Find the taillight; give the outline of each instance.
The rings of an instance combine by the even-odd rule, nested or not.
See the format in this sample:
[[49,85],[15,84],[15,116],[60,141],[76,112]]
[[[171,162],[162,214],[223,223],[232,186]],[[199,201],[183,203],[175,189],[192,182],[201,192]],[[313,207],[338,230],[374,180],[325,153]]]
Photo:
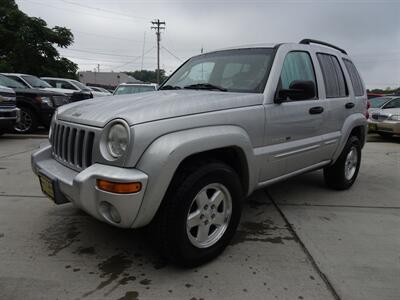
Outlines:
[[366,105],[366,107],[365,116],[367,120],[369,118],[369,114],[368,110],[371,106],[370,102],[367,100]]

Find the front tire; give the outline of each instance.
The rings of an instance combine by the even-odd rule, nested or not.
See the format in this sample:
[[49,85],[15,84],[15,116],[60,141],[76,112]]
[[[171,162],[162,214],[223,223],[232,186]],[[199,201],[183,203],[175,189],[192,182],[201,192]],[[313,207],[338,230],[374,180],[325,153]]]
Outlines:
[[21,117],[20,122],[16,123],[14,126],[14,131],[18,133],[24,134],[33,132],[37,129],[38,125],[38,120],[37,116],[33,110],[29,108],[23,107],[21,107],[20,110]]
[[333,165],[329,166],[324,169],[324,175],[325,183],[330,187],[337,190],[344,190],[350,188],[354,183],[357,177],[359,171],[361,160],[361,144],[359,140],[356,136],[350,136],[342,152],[337,160]]
[[232,168],[222,162],[207,162],[203,162],[182,168],[175,177],[168,190],[158,213],[152,225],[157,234],[162,253],[176,264],[187,267],[194,267],[211,260],[220,254],[228,245],[235,233],[240,220],[243,194],[241,184],[238,176]]

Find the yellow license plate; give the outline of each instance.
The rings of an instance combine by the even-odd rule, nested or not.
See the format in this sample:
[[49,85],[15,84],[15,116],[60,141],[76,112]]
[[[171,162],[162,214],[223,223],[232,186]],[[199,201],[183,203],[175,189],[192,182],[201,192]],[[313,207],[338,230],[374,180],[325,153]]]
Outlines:
[[377,129],[377,125],[375,124],[370,124],[368,125],[370,130],[372,131],[376,131]]
[[41,174],[40,173],[39,178],[41,188],[44,194],[45,194],[51,199],[54,201],[55,197],[54,194],[54,190],[52,180],[45,176]]

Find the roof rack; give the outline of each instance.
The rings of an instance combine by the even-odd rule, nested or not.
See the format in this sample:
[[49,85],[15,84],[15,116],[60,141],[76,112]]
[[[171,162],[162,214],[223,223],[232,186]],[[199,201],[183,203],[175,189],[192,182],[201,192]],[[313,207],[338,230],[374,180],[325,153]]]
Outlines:
[[318,44],[333,48],[347,55],[347,52],[344,50],[334,45],[321,41],[313,39],[304,39],[299,42],[301,44],[309,44],[311,43]]

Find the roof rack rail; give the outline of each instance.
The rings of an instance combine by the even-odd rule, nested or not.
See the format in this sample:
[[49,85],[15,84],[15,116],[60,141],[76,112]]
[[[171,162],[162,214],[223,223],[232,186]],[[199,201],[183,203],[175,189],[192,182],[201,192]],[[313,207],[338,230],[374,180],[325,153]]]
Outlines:
[[309,44],[311,43],[318,44],[333,48],[347,55],[347,52],[344,50],[334,45],[321,41],[313,39],[304,39],[299,42],[301,44]]

